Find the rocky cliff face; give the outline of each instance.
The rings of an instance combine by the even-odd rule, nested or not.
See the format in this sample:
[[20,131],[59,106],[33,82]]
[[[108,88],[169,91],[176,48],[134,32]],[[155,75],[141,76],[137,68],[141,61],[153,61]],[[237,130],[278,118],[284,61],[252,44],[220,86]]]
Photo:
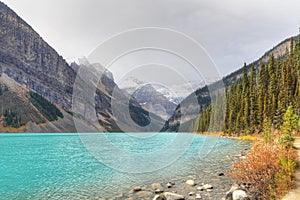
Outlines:
[[180,101],[172,91],[168,88],[162,87],[161,85],[153,83],[147,83],[140,80],[134,77],[130,77],[121,81],[119,85],[125,93],[130,94],[134,97],[139,104],[145,109],[159,116],[165,120],[169,119],[173,114],[177,106]]
[[72,86],[76,75],[73,69],[71,69],[62,57],[57,54],[55,50],[46,43],[32,28],[15,13],[12,10],[2,3],[0,3],[0,22],[1,26],[0,33],[0,64],[2,68],[2,71],[17,82],[37,92],[53,102],[61,105],[68,110],[71,106]]
[[162,118],[166,120],[173,115],[174,112],[177,106],[178,105],[172,102],[168,99],[161,93],[156,90],[151,84],[147,84],[137,89],[132,95],[142,107],[149,111],[158,115]]
[[[87,67],[74,64],[70,67],[64,59],[50,46],[23,20],[13,11],[0,1],[0,75],[3,73],[21,87],[34,91],[57,105],[67,111],[71,111],[72,105],[73,86],[76,78],[79,67]],[[113,80],[112,74],[106,71],[97,86],[95,100],[94,104],[98,114],[99,122],[103,127],[105,131],[120,131],[116,125],[116,118],[113,117],[111,107],[112,92],[115,88],[119,90]],[[131,107],[133,108],[131,112],[133,120],[139,121],[145,124],[150,123],[149,113],[143,109],[137,104],[135,105],[133,100]],[[74,131],[74,124],[72,125],[72,120],[68,120],[68,124],[60,123],[55,127],[55,132],[64,132],[69,130]],[[38,131],[51,131],[54,129],[50,126],[50,128],[38,129],[36,125],[31,125],[29,131],[33,132]],[[77,114],[84,116],[83,112]],[[67,115],[64,119],[70,119]],[[11,105],[16,107],[17,105]]]

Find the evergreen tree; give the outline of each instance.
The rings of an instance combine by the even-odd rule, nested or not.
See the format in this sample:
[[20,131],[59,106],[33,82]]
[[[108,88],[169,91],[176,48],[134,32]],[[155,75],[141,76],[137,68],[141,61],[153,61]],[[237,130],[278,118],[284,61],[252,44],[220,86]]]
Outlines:
[[253,64],[251,69],[250,84],[250,120],[250,132],[254,132],[258,125],[257,120],[258,116],[257,96],[257,92],[256,75],[256,70]]
[[[276,58],[271,54],[269,61],[265,63],[261,61],[258,68],[252,65],[250,76],[248,73],[248,68],[246,64],[244,65],[243,72],[235,83],[227,87],[225,95],[226,101],[221,100],[219,95],[216,100],[217,104],[213,104],[209,107],[200,115],[199,124],[199,131],[206,130],[210,127],[216,130],[221,130],[221,128],[230,134],[235,133],[253,133],[257,131],[262,132],[266,132],[266,124],[271,125],[271,129],[281,129],[285,135],[292,130],[288,127],[296,128],[288,121],[291,117],[291,107],[294,114],[292,118],[295,119],[296,116],[300,116],[300,42],[295,45],[292,40],[289,53],[281,57]],[[214,110],[224,109],[224,112],[219,113]],[[220,127],[218,124],[224,119],[224,124]]]
[[264,85],[264,78],[265,66],[261,61],[260,63],[260,71],[258,75],[258,84],[257,89],[256,91],[258,92],[257,105],[257,116],[258,126],[259,130],[262,130],[262,123],[264,119],[264,102],[265,98]]
[[269,143],[273,141],[273,139],[272,139],[274,135],[272,131],[272,126],[271,121],[267,118],[265,118],[263,122],[263,133],[262,135],[265,142]]
[[281,130],[283,134],[290,135],[298,128],[299,124],[299,117],[295,114],[292,106],[289,106],[286,112],[283,117],[283,125],[281,126]]

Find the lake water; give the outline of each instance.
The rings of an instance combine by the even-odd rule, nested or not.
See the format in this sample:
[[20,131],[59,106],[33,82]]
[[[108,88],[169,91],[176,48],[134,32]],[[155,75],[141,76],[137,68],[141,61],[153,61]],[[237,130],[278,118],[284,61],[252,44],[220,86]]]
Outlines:
[[[187,146],[181,138],[176,144],[177,134],[159,133],[161,134],[135,134],[140,137],[123,134],[105,134],[106,142],[117,148],[107,148],[106,144],[98,142],[99,135],[92,135],[80,136],[76,134],[34,134],[0,135],[0,199],[92,199],[111,198],[120,193],[130,190],[132,186],[149,184],[156,182],[175,180],[195,173],[207,176],[224,170],[228,164],[227,155],[234,155],[239,153],[250,146],[247,142],[206,137],[192,134],[180,134],[191,143]],[[93,141],[98,144],[98,148],[93,149],[86,141]],[[149,166],[148,171],[133,174],[134,170],[148,169],[144,166]],[[120,150],[127,152],[125,159],[116,149]],[[102,160],[97,157],[96,151],[101,152]],[[206,157],[202,155],[209,153]],[[181,149],[181,144],[185,147]],[[175,157],[169,160],[171,156]],[[112,162],[108,161],[110,157]]]

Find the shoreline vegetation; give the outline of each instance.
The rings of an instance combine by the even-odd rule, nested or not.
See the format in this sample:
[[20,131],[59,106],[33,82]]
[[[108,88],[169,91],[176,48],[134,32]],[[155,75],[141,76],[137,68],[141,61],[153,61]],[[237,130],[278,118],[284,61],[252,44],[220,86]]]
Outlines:
[[283,122],[279,129],[273,130],[269,121],[265,120],[263,125],[263,129],[260,134],[233,136],[232,134],[220,133],[212,133],[207,135],[236,139],[243,141],[245,140],[252,141],[253,145],[249,153],[241,157],[237,162],[232,165],[232,170],[227,172],[236,183],[226,195],[225,200],[233,199],[233,191],[239,190],[244,192],[241,197],[236,199],[280,199],[291,190],[294,189],[295,183],[295,174],[296,170],[299,170],[299,162],[298,153],[294,147],[295,136],[299,135],[299,128],[300,124],[299,117],[295,114],[292,106],[289,106],[282,118]]
[[[297,150],[293,145],[295,137],[299,137],[299,133],[294,131],[289,135],[288,140],[281,130],[276,130],[274,133],[267,136],[259,135],[246,135],[237,137],[224,134],[225,133],[197,133],[195,134],[208,135],[214,137],[219,137],[229,139],[233,139],[241,141],[251,141],[252,145],[251,150],[246,154],[241,154],[236,162],[233,162],[232,166],[232,170],[226,171],[230,179],[234,180],[234,183],[229,191],[225,195],[224,200],[241,199],[281,199],[292,190],[295,189],[295,174],[297,170],[300,170],[299,161],[299,156]],[[238,191],[241,197],[233,198],[233,191]]]
[[[287,53],[276,59],[272,54],[269,61],[265,63],[261,62],[259,68],[253,65],[250,70],[245,63],[243,74],[238,81],[226,86],[224,94],[218,92],[216,95],[216,100],[201,113],[197,122],[192,125],[197,127],[197,132],[207,134],[207,132],[220,132],[219,136],[234,138],[240,140],[248,140],[253,141],[253,146],[250,152],[239,161],[232,166],[232,170],[228,172],[236,182],[235,190],[237,189],[245,192],[239,199],[280,199],[290,190],[294,187],[294,177],[295,171],[299,168],[298,163],[298,152],[293,148],[294,136],[300,134],[300,42],[294,43],[294,39],[291,40],[290,48],[286,50]],[[231,197],[225,199],[234,199],[231,191]]]
[[294,174],[298,166],[298,154],[292,146],[292,140],[288,145],[281,142],[279,137],[278,137],[272,141],[258,140],[254,141],[253,146],[250,152],[232,166],[232,170],[228,172],[238,185],[248,185],[249,187],[245,189],[250,199],[281,199],[289,190],[293,189],[294,183]]

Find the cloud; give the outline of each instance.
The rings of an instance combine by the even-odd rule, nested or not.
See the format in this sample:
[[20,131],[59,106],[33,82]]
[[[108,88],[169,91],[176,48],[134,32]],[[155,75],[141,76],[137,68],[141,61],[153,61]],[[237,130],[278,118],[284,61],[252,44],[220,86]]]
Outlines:
[[66,58],[80,57],[88,54],[99,44],[114,34],[133,28],[152,26],[171,28],[182,32],[192,37],[202,44],[207,50],[219,68],[222,74],[227,74],[241,66],[243,62],[250,62],[258,58],[266,51],[287,37],[297,34],[300,23],[300,5],[297,0],[222,0],[149,0],[71,0],[4,0],[10,6],[40,33],[44,39]]

